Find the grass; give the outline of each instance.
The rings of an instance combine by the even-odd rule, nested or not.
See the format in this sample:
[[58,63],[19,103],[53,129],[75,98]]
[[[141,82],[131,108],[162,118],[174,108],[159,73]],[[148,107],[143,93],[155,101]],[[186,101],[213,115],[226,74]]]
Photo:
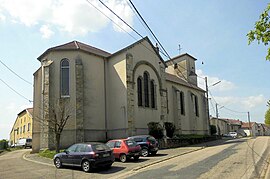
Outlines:
[[[57,151],[53,150],[46,149],[44,150],[40,152],[39,151],[39,156],[51,159],[53,159],[53,158],[56,153],[56,152]],[[60,152],[63,152],[65,150],[60,150]]]

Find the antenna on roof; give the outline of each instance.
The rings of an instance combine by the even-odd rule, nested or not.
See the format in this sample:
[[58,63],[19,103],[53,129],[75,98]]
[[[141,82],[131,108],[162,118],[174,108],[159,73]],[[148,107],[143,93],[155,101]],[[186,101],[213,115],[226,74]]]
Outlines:
[[178,46],[179,56],[181,53],[181,48],[182,50],[180,43]]

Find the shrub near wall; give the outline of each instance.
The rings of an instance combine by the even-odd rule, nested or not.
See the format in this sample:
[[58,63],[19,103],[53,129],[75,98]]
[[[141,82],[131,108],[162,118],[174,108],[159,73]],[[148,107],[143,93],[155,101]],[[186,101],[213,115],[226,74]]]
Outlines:
[[158,123],[160,122],[150,122],[147,124],[148,126],[149,135],[151,135],[157,139],[162,139],[164,135],[163,132],[163,127]]
[[4,139],[2,140],[0,140],[0,150],[4,150],[8,148],[8,141]]

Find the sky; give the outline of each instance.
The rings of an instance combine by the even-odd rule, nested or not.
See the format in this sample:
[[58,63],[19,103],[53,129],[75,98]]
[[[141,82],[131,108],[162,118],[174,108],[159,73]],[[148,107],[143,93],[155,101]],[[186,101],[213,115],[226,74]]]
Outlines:
[[[241,0],[203,0],[170,0],[166,1],[160,0],[131,0],[171,57],[186,53],[196,57],[196,68],[199,86],[205,89],[204,77],[208,77],[210,115],[216,116],[215,106],[217,102],[219,117],[224,118],[238,119],[247,122],[247,112],[250,112],[251,121],[263,123],[266,109],[266,103],[270,98],[270,82],[269,77],[270,61],[265,60],[267,47],[255,42],[249,45],[246,35],[253,28],[261,13],[267,5],[267,1]],[[1,93],[0,100],[0,139],[7,139],[18,114],[24,109],[33,106],[33,73],[41,66],[37,58],[48,48],[76,40],[104,50],[111,53],[115,52],[137,41],[141,38],[111,13],[97,0],[48,0],[44,1],[30,0],[0,0],[0,89]],[[114,11],[130,25],[143,36],[148,36],[154,45],[156,43],[134,12],[130,7],[127,0],[103,0],[104,3]],[[165,56],[163,60],[169,60]],[[221,82],[213,86],[217,81]],[[179,44],[181,48],[179,53]]]

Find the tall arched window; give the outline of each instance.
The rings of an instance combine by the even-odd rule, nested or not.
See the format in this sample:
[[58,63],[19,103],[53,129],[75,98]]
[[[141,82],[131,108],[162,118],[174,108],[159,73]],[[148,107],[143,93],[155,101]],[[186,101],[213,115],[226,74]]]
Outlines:
[[146,72],[145,71],[143,76],[144,78],[144,97],[145,107],[149,107],[149,74]]
[[70,68],[68,59],[62,59],[61,62],[61,83],[60,81],[61,85],[61,96],[69,96],[69,72]]
[[138,77],[137,80],[137,88],[138,102],[138,106],[142,106],[142,81],[141,77]]
[[181,91],[180,94],[180,105],[181,115],[185,115],[185,109],[184,96],[184,92]]
[[155,85],[154,80],[151,80],[150,84],[151,98],[151,108],[156,108],[155,92]]

